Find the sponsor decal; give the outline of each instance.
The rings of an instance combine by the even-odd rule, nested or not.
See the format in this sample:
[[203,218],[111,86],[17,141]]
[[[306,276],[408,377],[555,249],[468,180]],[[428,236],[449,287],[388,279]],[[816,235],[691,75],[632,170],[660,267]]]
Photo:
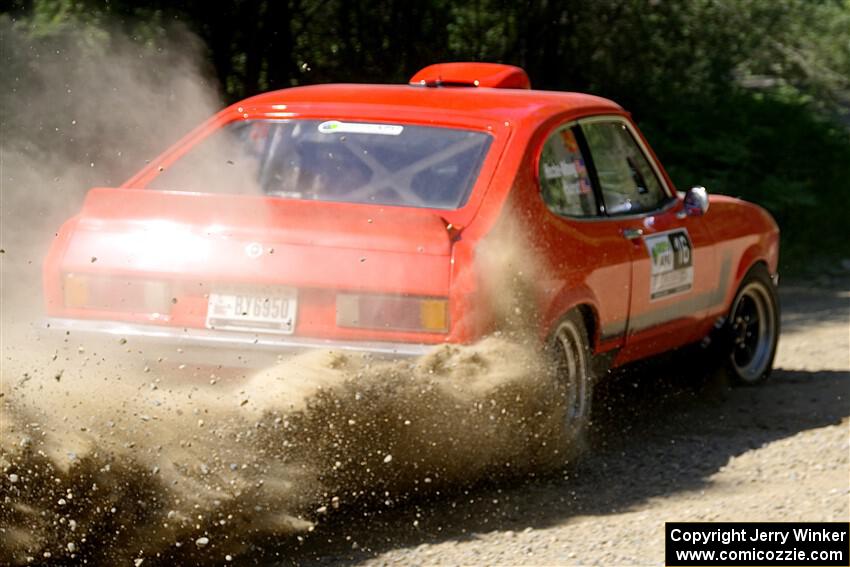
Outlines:
[[577,173],[579,181],[579,192],[583,194],[588,194],[592,193],[592,187],[585,163],[583,159],[579,157],[574,158],[574,163]]
[[577,175],[577,169],[574,162],[565,159],[553,164],[544,164],[544,176],[546,180],[565,178],[575,178]]
[[399,125],[367,123],[358,123],[342,122],[333,120],[324,122],[318,125],[318,132],[325,134],[342,133],[386,135],[395,136],[400,135],[403,131],[403,126]]
[[689,292],[693,286],[693,247],[687,231],[682,229],[644,237],[644,241],[647,247],[651,263],[650,299],[655,300]]
[[573,130],[569,128],[565,128],[560,131],[560,135],[563,143],[569,152],[574,153],[578,153],[579,151],[578,144],[572,131]]

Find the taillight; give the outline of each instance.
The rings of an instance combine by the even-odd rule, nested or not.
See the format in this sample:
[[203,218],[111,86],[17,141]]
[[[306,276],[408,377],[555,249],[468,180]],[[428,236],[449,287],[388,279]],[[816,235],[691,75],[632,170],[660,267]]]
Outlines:
[[88,305],[89,297],[89,291],[90,287],[88,283],[88,279],[84,276],[77,276],[73,274],[66,274],[63,284],[64,294],[64,303],[66,307],[73,308],[81,308]]
[[350,327],[409,331],[448,332],[448,301],[444,298],[437,298],[389,295],[360,294],[337,294],[337,325],[341,327]]
[[165,282],[69,273],[64,276],[63,287],[65,307],[70,308],[125,312],[166,314],[170,312],[171,302],[168,284]]

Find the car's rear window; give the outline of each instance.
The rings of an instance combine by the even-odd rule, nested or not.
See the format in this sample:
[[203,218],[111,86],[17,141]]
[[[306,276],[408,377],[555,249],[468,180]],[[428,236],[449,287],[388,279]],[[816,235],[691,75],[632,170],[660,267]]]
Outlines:
[[286,121],[248,120],[228,124],[212,134],[158,175],[148,186],[153,189],[204,192],[262,194],[284,198],[450,209],[461,208],[468,198],[491,142],[491,136],[481,132],[435,127],[343,121],[290,120]]

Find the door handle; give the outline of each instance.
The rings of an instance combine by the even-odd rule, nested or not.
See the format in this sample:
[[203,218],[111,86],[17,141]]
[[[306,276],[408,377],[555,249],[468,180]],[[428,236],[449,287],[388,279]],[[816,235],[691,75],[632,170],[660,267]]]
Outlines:
[[623,237],[629,240],[635,240],[641,238],[643,234],[643,230],[638,228],[639,229],[626,228],[628,229],[623,229],[622,233]]

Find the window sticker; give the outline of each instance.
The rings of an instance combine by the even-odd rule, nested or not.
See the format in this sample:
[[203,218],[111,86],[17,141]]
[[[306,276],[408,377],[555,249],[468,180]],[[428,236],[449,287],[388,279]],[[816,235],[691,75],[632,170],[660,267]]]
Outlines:
[[324,122],[318,125],[318,132],[325,134],[338,133],[369,134],[399,136],[403,131],[404,127],[400,125],[365,123],[356,123],[342,122],[333,120]]
[[644,238],[649,253],[651,264],[650,299],[655,300],[689,292],[693,285],[693,247],[687,232],[684,228],[664,233],[648,236]]
[[574,180],[578,174],[576,166],[574,162],[569,162],[565,159],[557,163],[553,164],[544,164],[544,176],[546,180],[568,178],[566,179]]
[[577,140],[576,140],[572,130],[569,128],[565,128],[559,131],[562,141],[569,152],[574,153],[578,153],[579,151]]
[[589,175],[588,173],[583,159],[579,157],[574,159],[574,163],[579,181],[579,193],[584,194],[589,194],[592,192],[592,188]]
[[555,131],[547,140],[541,152],[538,172],[542,198],[548,209],[557,215],[586,217],[596,215],[597,209],[594,194],[586,166],[573,133],[569,126]]

